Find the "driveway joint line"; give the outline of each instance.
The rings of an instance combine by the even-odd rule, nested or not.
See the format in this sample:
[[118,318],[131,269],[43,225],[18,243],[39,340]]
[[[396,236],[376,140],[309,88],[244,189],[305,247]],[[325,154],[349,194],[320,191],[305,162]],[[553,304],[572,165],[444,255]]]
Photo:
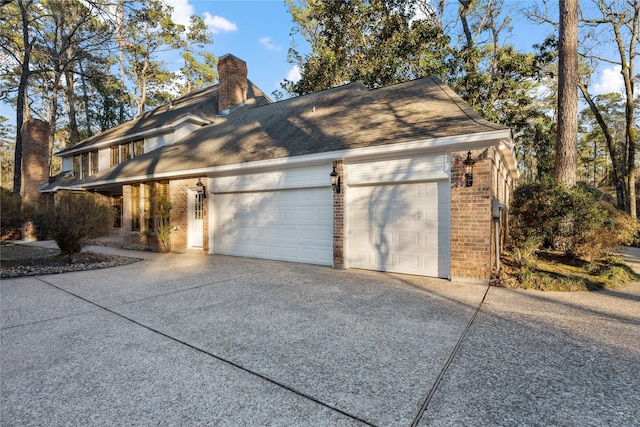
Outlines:
[[[126,305],[140,302],[147,301],[166,296],[170,295],[179,294],[179,293],[189,291],[219,284],[239,279],[245,277],[252,275],[250,274],[244,274],[227,279],[211,282],[204,284],[187,288],[180,289],[151,296],[122,302],[110,307],[120,307]],[[72,293],[71,293],[73,296],[78,296]]]
[[490,286],[487,286],[482,298],[469,321],[458,340],[445,364],[441,370],[432,387],[425,399],[420,409],[410,427],[416,427],[423,416],[445,375],[457,354],[467,334],[478,315],[489,292]]
[[258,378],[324,407],[368,426],[377,427],[373,423],[362,418],[344,411],[336,407],[322,401],[308,394],[278,381],[258,372],[254,371],[239,364],[182,340],[151,327],[111,309],[46,281],[39,277],[34,276],[40,281],[46,284],[84,301],[141,327],[191,349],[208,356]]

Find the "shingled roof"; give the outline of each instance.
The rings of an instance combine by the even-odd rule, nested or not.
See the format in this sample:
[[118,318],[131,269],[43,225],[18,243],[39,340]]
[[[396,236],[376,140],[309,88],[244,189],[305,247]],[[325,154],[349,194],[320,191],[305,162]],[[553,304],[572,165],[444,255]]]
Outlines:
[[[169,103],[149,111],[134,119],[94,135],[69,148],[62,150],[55,155],[59,156],[72,152],[87,151],[107,141],[134,139],[139,135],[152,131],[168,124],[173,123],[188,115],[200,118],[206,121],[213,120],[219,113],[218,109],[219,103],[219,85],[214,85],[185,95]],[[263,105],[272,101],[251,81],[247,80],[248,85],[247,94],[248,99],[260,98]]]
[[386,145],[492,132],[510,135],[509,128],[486,121],[447,86],[434,76],[371,90],[359,82],[312,94],[265,105],[251,99],[227,116],[209,116],[212,121],[175,144],[150,152],[87,178],[79,183],[81,187],[92,188],[108,183],[179,174],[187,175],[192,171],[221,166]]

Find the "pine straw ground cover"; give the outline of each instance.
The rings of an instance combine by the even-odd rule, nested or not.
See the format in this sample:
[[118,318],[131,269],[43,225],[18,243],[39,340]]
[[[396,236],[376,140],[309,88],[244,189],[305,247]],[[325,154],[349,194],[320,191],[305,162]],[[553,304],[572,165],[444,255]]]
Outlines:
[[640,279],[627,264],[618,256],[610,256],[592,264],[586,261],[550,250],[540,251],[534,259],[527,262],[518,261],[513,254],[505,252],[501,258],[501,271],[492,276],[492,284],[496,286],[551,291],[596,291],[630,284]]
[[75,254],[71,259],[61,255],[59,250],[47,248],[2,242],[0,249],[0,278],[6,278],[61,273],[73,271],[81,271],[112,267],[125,265],[140,261],[140,258],[127,257],[86,252]]

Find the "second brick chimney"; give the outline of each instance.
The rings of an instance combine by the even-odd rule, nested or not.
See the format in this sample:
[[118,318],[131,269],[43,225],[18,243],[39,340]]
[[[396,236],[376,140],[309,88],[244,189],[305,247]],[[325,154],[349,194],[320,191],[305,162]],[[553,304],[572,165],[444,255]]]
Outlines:
[[246,62],[230,54],[226,54],[218,59],[219,88],[218,111],[219,114],[227,114],[229,109],[246,101],[247,97],[247,90],[248,86],[247,79],[248,72]]

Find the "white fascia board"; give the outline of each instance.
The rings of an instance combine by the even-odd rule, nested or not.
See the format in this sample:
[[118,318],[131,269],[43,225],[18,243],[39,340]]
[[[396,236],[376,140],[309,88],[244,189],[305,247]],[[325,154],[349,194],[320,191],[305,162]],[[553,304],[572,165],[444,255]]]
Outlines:
[[83,190],[86,188],[71,186],[56,186],[54,187],[49,189],[45,191],[39,189],[38,191],[41,193],[54,193],[60,191],[66,190],[71,191]]
[[247,173],[259,170],[292,167],[324,163],[339,159],[346,160],[350,159],[397,156],[404,153],[433,152],[452,151],[482,148],[490,146],[498,147],[502,143],[508,147],[511,142],[511,134],[510,129],[493,131],[474,134],[428,139],[404,143],[335,151],[323,153],[258,161],[253,162],[174,171],[163,173],[149,174],[103,181],[96,181],[82,188],[94,188],[106,185],[136,182],[161,179],[182,178],[204,176],[211,176],[221,174]]
[[178,126],[185,122],[191,122],[198,125],[203,126],[211,123],[213,121],[191,114],[187,114],[180,117],[172,123],[145,131],[132,134],[130,134],[100,142],[90,146],[66,151],[62,154],[56,152],[53,156],[65,156],[77,153],[92,151],[97,148],[101,148],[125,141],[131,141],[136,139],[148,137],[167,133],[174,132]]

